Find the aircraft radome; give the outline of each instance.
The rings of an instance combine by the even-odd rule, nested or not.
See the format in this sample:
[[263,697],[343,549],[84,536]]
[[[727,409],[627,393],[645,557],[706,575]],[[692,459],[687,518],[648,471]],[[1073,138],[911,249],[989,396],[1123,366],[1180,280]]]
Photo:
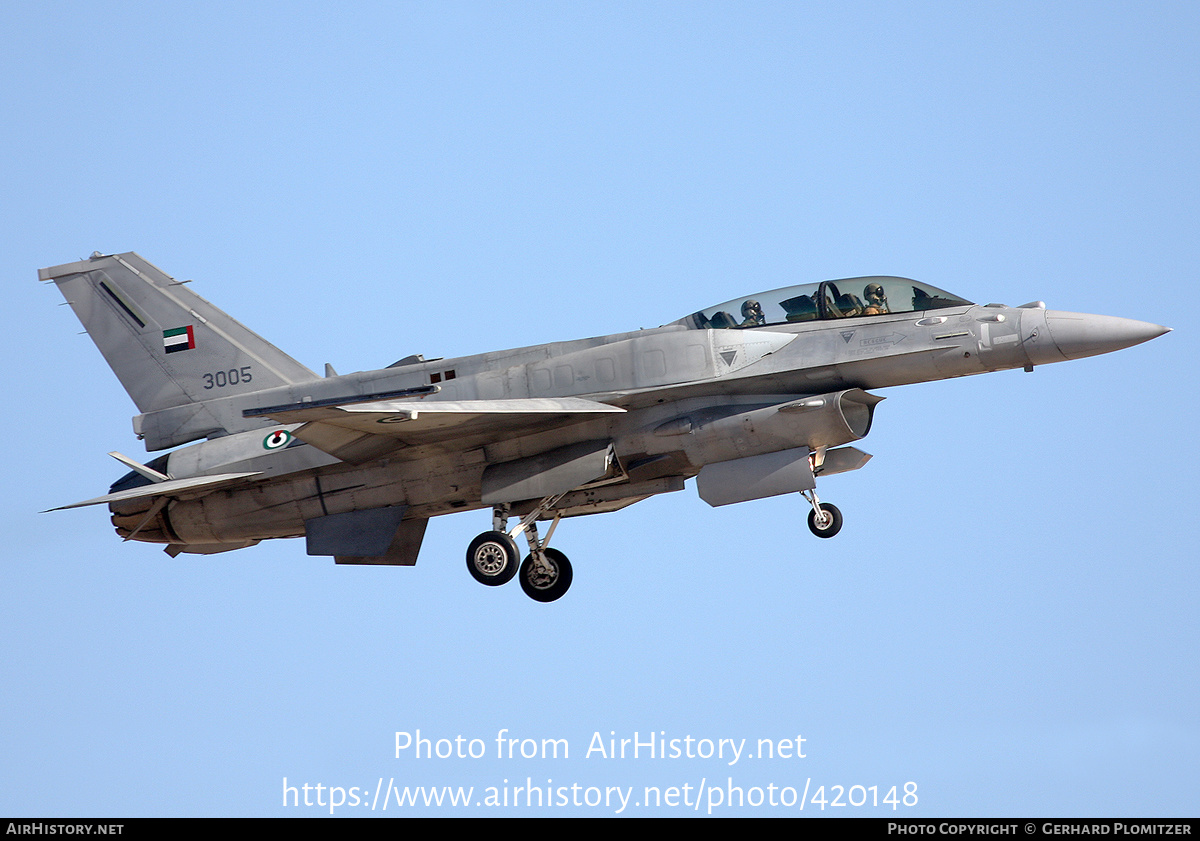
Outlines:
[[[415,565],[429,517],[491,508],[492,526],[469,543],[466,566],[476,581],[499,586],[517,575],[526,594],[541,602],[558,600],[569,588],[573,572],[565,554],[548,546],[561,518],[615,511],[656,494],[679,490],[694,476],[700,497],[714,507],[797,491],[807,499],[809,528],[817,537],[832,538],[842,526],[842,513],[816,496],[816,478],[858,469],[871,457],[848,444],[868,435],[879,398],[868,390],[1007,369],[1024,368],[1115,351],[1161,336],[1169,328],[1123,318],[1047,310],[1041,301],[1020,306],[976,305],[932,286],[899,277],[864,277],[805,284],[741,297],[692,313],[659,328],[447,359],[409,356],[377,371],[319,376],[137,255],[94,255],[88,259],[40,270],[40,280],[55,282],[135,403],[134,429],[148,451],[172,450],[143,465],[118,453],[111,454],[131,469],[103,495],[65,508],[107,503],[119,536],[165,545],[166,553],[214,553],[247,547],[269,538],[304,537],[309,555],[328,555],[345,564]],[[522,563],[515,539],[523,532],[530,550]],[[551,522],[543,538],[537,522]]]

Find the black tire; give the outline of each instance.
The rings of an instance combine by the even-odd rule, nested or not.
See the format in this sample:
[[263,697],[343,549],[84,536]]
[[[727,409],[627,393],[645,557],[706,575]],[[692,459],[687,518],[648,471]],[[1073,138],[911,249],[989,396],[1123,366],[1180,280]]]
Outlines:
[[499,586],[511,580],[518,570],[520,555],[515,541],[504,532],[490,531],[481,534],[472,541],[467,550],[466,561],[468,570],[475,580],[489,586]]
[[843,518],[839,508],[829,503],[820,503],[820,507],[826,515],[827,521],[825,525],[818,525],[815,510],[810,511],[808,517],[808,527],[813,534],[820,538],[831,538],[839,532],[843,523]]
[[572,567],[564,553],[552,548],[548,548],[544,550],[548,562],[555,570],[554,577],[548,577],[538,574],[532,556],[527,556],[521,565],[520,572],[520,583],[523,590],[528,596],[536,601],[547,603],[561,598],[571,586],[573,575]]

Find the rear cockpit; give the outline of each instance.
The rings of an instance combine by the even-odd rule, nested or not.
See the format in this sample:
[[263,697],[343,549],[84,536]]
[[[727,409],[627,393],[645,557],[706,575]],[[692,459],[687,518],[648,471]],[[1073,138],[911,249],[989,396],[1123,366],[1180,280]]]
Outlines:
[[793,286],[735,299],[690,315],[674,323],[698,329],[746,328],[798,322],[862,317],[964,306],[971,306],[970,302],[932,286],[905,278],[881,276],[853,278]]

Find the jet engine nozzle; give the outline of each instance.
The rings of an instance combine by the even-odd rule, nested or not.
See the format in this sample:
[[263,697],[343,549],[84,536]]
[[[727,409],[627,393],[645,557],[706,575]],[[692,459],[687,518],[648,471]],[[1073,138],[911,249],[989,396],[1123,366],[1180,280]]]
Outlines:
[[179,542],[170,525],[164,506],[149,498],[139,498],[110,504],[111,521],[118,535],[124,539],[155,543],[175,543]]

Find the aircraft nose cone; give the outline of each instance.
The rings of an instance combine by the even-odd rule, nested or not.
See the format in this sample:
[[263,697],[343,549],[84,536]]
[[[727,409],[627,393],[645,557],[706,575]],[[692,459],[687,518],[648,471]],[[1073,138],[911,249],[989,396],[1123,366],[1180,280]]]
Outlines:
[[1115,351],[1148,341],[1169,332],[1171,328],[1151,323],[1118,317],[1056,311],[1045,311],[1046,325],[1057,348],[1067,359],[1076,359]]

